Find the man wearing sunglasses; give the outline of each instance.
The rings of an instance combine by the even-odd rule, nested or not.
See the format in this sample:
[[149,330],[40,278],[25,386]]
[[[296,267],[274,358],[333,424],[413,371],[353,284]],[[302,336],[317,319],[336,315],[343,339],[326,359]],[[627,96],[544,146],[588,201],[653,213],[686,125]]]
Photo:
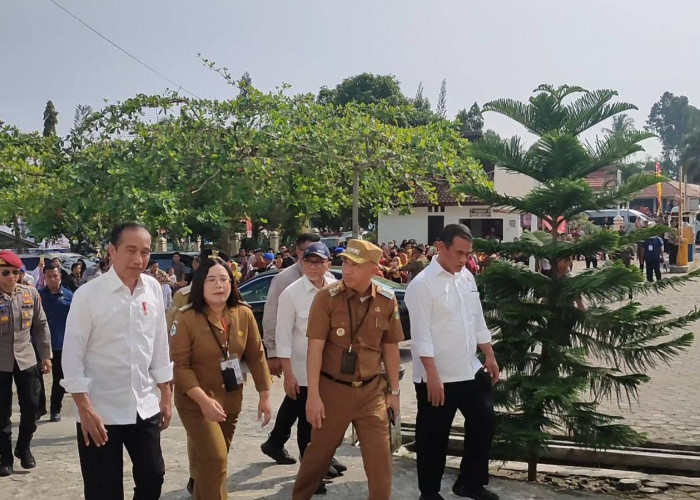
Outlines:
[[[19,257],[11,251],[0,251],[0,477],[12,475],[14,458],[19,458],[24,469],[30,469],[36,467],[36,462],[30,450],[30,442],[37,427],[35,421],[36,412],[39,402],[39,379],[42,374],[51,372],[51,348],[50,335],[46,317],[42,307],[38,292],[33,288],[18,283],[22,263]],[[12,380],[16,385],[20,409],[20,419],[19,432],[13,456],[11,436],[12,390]],[[34,338],[40,360],[38,365],[37,355],[32,344]]]

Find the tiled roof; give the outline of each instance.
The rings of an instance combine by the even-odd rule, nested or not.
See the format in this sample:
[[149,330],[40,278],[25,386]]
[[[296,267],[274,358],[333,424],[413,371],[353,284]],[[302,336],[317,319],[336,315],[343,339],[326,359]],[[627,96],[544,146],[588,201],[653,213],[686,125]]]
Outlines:
[[[616,179],[616,169],[613,167],[604,167],[588,175],[586,179],[589,185],[595,191],[600,191]],[[678,196],[679,190],[677,181],[666,181],[662,183],[662,198],[674,198]],[[655,184],[646,188],[636,195],[634,199],[648,199],[657,197],[657,186]],[[693,198],[700,198],[700,185],[694,184],[687,184],[687,196]]]
[[444,206],[471,205],[484,204],[475,198],[471,197],[465,197],[461,200],[458,200],[450,191],[448,183],[443,180],[438,181],[433,181],[432,184],[436,189],[437,201],[434,203],[430,201],[427,193],[421,189],[417,189],[415,195],[415,201],[413,206],[419,207],[436,206],[434,205]]

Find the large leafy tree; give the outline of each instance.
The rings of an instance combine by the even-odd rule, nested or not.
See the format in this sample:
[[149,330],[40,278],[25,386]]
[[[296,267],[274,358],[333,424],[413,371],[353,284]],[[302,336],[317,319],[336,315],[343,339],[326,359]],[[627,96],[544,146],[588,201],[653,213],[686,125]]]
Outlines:
[[[553,270],[565,257],[602,251],[611,254],[622,245],[637,241],[654,232],[654,228],[622,236],[605,230],[582,238],[575,243],[559,241],[555,228],[550,233],[526,233],[519,243],[477,240],[474,247],[501,256],[479,276],[488,320],[495,334],[495,350],[506,377],[495,389],[495,401],[500,409],[497,424],[497,442],[511,455],[529,461],[529,479],[534,481],[541,454],[551,435],[562,435],[583,445],[599,448],[638,443],[643,437],[621,422],[620,418],[599,410],[602,398],[636,399],[638,387],[649,379],[646,371],[659,362],[667,361],[692,343],[693,333],[677,333],[700,316],[697,310],[676,318],[668,318],[669,312],[662,306],[644,308],[631,297],[676,284],[686,278],[677,278],[645,285],[638,269],[618,263],[574,275],[553,273],[547,277],[509,259],[518,253],[551,260]],[[581,140],[579,135],[616,115],[635,108],[630,104],[613,100],[618,93],[610,90],[587,91],[580,87],[540,85],[527,103],[502,98],[484,105],[484,111],[501,113],[521,124],[538,139],[528,148],[517,137],[507,140],[490,135],[472,146],[473,155],[534,179],[539,185],[523,198],[498,194],[491,187],[465,185],[460,190],[489,204],[539,216],[556,228],[559,222],[573,220],[585,210],[607,208],[629,200],[637,191],[656,182],[654,175],[635,174],[620,186],[613,184],[597,194],[586,184],[585,176],[601,167],[615,165],[627,156],[642,149],[640,142],[652,134],[632,130],[608,135],[589,143]],[[575,305],[581,298],[588,307],[584,310]]]
[[677,96],[667,90],[651,108],[647,122],[647,128],[657,134],[663,146],[663,156],[662,167],[665,175],[677,179],[678,171],[678,161],[685,137],[700,128],[700,110],[691,104],[686,96]]

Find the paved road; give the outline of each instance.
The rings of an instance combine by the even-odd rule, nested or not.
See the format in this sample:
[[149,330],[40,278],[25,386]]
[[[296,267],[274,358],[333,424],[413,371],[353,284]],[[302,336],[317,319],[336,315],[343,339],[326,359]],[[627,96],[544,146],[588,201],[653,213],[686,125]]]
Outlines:
[[[33,450],[38,462],[37,468],[30,471],[19,470],[12,476],[0,479],[0,498],[16,500],[46,498],[63,499],[82,499],[82,487],[75,435],[75,421],[70,403],[61,423],[41,421],[33,443]],[[229,471],[228,484],[229,498],[285,500],[291,498],[291,490],[298,465],[282,466],[274,465],[258,448],[267,436],[267,429],[261,429],[256,420],[257,397],[253,387],[247,385],[244,394],[244,408],[229,456]],[[188,476],[185,430],[176,416],[170,428],[162,434],[162,443],[166,464],[166,476],[162,499],[177,500],[190,498],[184,489]],[[347,500],[363,500],[367,498],[367,489],[359,448],[344,443],[338,451],[338,457],[350,467],[345,475],[328,484],[329,495],[320,498]],[[490,487],[505,500],[541,500],[593,498],[602,499],[612,498],[601,495],[563,491],[546,486],[505,479],[494,478]],[[415,461],[398,455],[394,460],[394,472],[392,498],[403,500],[417,499],[419,495],[415,473]],[[443,482],[443,496],[447,499],[456,499],[450,489],[457,475],[455,469],[448,469]],[[282,384],[275,383],[272,392],[273,401],[277,406],[283,398]],[[124,466],[127,499],[133,486],[130,477],[128,457]],[[295,439],[288,449],[295,454]]]

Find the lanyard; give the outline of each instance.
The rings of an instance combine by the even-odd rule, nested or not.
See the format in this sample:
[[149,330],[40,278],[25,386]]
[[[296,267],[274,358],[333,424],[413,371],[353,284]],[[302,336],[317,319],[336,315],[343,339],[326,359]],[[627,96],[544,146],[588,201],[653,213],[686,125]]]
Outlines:
[[346,301],[348,312],[350,324],[350,335],[351,343],[348,352],[352,352],[352,344],[354,341],[355,336],[357,332],[364,322],[374,300],[369,298],[367,306],[358,324],[354,327],[353,321],[352,308],[350,304],[350,300]]
[[207,319],[208,325],[209,323],[211,333],[215,340],[222,353],[224,361],[229,358],[229,349],[228,332],[226,328],[224,320],[222,318],[222,324],[224,325],[226,336],[226,340],[224,346],[222,346],[215,332],[216,327]]

